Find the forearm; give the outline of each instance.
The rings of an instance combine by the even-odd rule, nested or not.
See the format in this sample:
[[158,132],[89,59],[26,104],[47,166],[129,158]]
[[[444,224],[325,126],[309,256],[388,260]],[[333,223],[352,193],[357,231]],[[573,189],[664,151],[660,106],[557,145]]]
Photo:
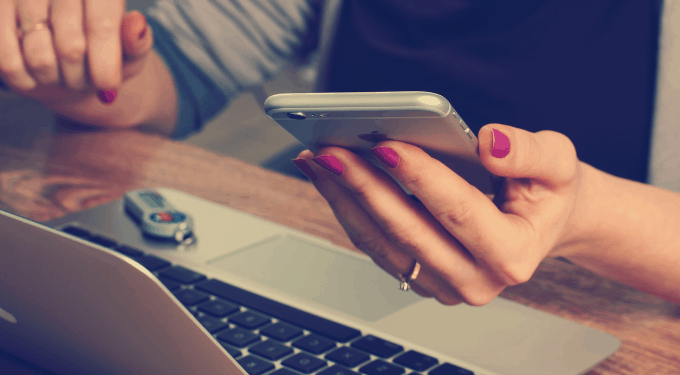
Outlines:
[[574,263],[612,279],[649,293],[680,304],[680,194],[644,184],[612,176],[583,163],[583,197],[574,216],[573,224],[569,230],[579,234],[561,249],[560,255],[565,257]]
[[142,71],[125,81],[117,92],[116,100],[110,105],[103,104],[94,93],[83,94],[67,98],[50,98],[40,100],[42,104],[54,112],[73,120],[82,123],[105,127],[129,128],[138,126],[167,135],[171,135],[177,120],[177,92],[171,74],[161,58],[153,50]]

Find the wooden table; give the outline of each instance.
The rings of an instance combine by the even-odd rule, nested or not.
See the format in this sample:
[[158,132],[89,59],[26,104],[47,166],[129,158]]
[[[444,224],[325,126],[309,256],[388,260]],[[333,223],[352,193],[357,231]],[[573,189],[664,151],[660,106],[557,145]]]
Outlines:
[[[309,183],[279,174],[181,142],[173,142],[157,135],[132,131],[108,131],[84,129],[62,121],[52,128],[30,133],[15,127],[0,126],[0,208],[36,221],[43,222],[120,199],[127,190],[162,186],[176,189],[265,218],[314,235],[326,238],[343,247],[354,249],[326,202]],[[610,280],[571,264],[555,259],[548,259],[543,262],[529,282],[506,289],[500,296],[611,334],[622,341],[621,348],[588,374],[680,374],[680,307],[674,304]],[[0,373],[25,374],[47,374],[4,353],[0,353]]]

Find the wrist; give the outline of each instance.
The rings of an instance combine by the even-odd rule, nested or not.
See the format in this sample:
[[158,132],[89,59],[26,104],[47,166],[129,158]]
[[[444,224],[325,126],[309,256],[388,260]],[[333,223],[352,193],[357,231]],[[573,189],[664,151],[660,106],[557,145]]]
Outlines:
[[558,257],[569,258],[591,249],[594,244],[604,240],[602,235],[606,229],[602,227],[604,221],[602,215],[606,215],[606,207],[602,206],[605,201],[605,195],[607,181],[603,172],[583,162],[579,161],[580,174],[578,191],[573,210],[561,236],[556,245],[550,253],[549,257]]

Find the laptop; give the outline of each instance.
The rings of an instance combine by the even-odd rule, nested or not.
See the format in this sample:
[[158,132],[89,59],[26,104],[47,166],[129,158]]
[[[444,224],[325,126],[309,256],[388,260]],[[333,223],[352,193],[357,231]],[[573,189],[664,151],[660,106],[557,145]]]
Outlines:
[[382,375],[420,374],[437,375],[572,375],[585,373],[618,349],[620,341],[603,332],[498,297],[483,307],[464,305],[448,306],[399,290],[399,282],[374,264],[369,258],[322,239],[174,189],[155,188],[178,209],[193,217],[195,241],[189,245],[154,240],[143,235],[121,200],[41,224],[0,210],[0,349],[58,374],[119,374]]

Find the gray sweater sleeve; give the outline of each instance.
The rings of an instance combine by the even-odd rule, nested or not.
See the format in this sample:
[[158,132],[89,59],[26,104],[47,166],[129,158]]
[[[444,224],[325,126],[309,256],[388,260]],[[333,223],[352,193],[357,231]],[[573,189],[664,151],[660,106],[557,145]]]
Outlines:
[[163,59],[171,72],[178,91],[178,123],[172,139],[181,139],[197,131],[223,108],[244,88],[258,85],[270,78],[290,61],[301,57],[316,46],[321,4],[316,0],[159,0],[144,12],[154,32],[154,48]]

